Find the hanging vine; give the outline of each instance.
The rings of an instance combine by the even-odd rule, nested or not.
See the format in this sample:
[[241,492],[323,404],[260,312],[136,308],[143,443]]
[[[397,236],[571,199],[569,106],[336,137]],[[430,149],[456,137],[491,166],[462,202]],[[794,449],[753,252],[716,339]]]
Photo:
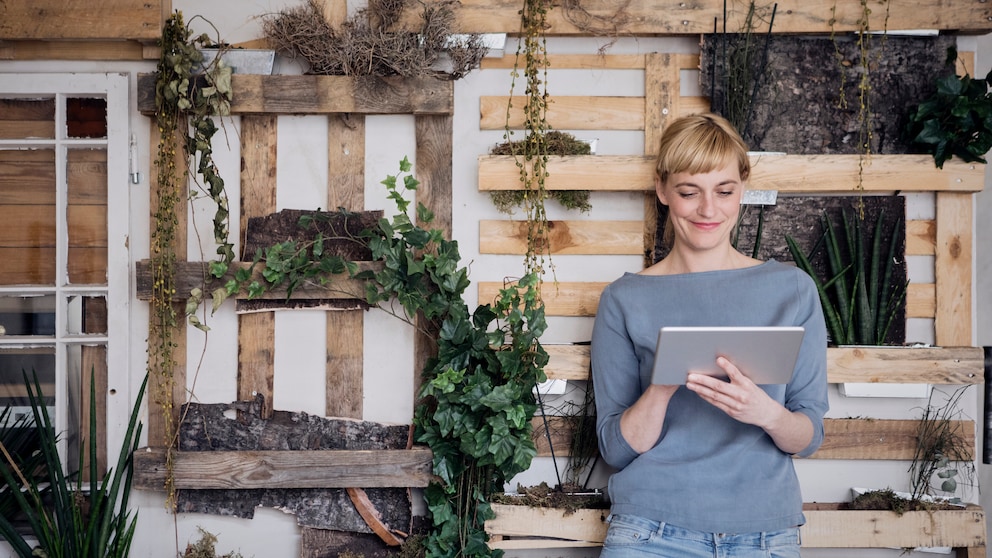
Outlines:
[[[174,502],[174,486],[172,480],[172,452],[176,435],[173,417],[174,372],[178,365],[174,356],[179,313],[174,302],[176,291],[176,245],[186,240],[177,237],[179,224],[178,213],[186,211],[188,177],[197,173],[202,177],[205,189],[218,205],[214,221],[214,233],[219,245],[218,252],[228,262],[234,260],[233,245],[227,242],[227,203],[223,183],[212,160],[211,138],[217,130],[211,116],[230,114],[231,70],[218,58],[206,68],[202,68],[203,56],[199,49],[215,45],[205,33],[195,37],[177,10],[165,23],[160,43],[161,53],[156,76],[156,122],[159,138],[154,166],[157,184],[154,229],[151,234],[151,259],[152,285],[147,368],[150,376],[156,379],[151,397],[164,414],[164,444],[168,448],[166,488],[170,504]],[[190,161],[199,161],[195,172],[189,167]]]
[[512,101],[507,105],[506,126],[504,137],[513,148],[512,154],[519,172],[523,193],[522,208],[527,220],[527,242],[524,265],[526,273],[535,273],[542,278],[546,263],[553,272],[554,268],[550,261],[550,247],[547,241],[548,231],[548,221],[545,205],[549,195],[545,188],[548,158],[547,134],[550,128],[546,118],[549,100],[546,88],[547,80],[548,60],[544,32],[547,27],[547,13],[551,6],[549,0],[525,0],[521,15],[521,37],[518,43],[511,83],[511,95],[520,76],[520,64],[523,57],[523,74],[526,81],[523,111],[523,126],[525,137],[519,142],[509,142],[514,132],[510,129]]

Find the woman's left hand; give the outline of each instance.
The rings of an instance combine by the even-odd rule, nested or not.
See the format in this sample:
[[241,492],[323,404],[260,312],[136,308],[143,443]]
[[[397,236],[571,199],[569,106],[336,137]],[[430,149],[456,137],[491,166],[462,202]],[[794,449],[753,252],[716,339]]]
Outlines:
[[685,387],[697,394],[703,399],[721,410],[731,417],[741,422],[764,427],[785,409],[742,373],[736,366],[724,357],[719,357],[716,362],[727,374],[729,381],[697,373],[689,373]]

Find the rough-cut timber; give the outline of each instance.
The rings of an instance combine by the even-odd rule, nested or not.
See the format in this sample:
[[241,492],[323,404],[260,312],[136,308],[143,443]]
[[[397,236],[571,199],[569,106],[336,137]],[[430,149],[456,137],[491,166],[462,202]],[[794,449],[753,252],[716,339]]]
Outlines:
[[[382,211],[372,211],[357,213],[337,211],[327,211],[284,209],[276,213],[248,219],[245,235],[242,260],[250,260],[259,252],[264,260],[265,248],[287,241],[295,241],[301,244],[310,243],[316,239],[318,234],[322,237],[323,256],[335,256],[354,261],[371,260],[371,251],[359,237],[363,231],[375,228],[383,213]],[[306,226],[299,224],[302,217],[307,217],[310,224]]]
[[[327,114],[346,113],[369,114],[448,114],[453,113],[453,82],[430,78],[417,79],[396,77],[348,76],[282,75],[269,76],[262,75],[235,74],[232,78],[232,114],[264,113],[273,115],[282,114]],[[153,114],[155,109],[155,74],[139,74],[137,92],[138,110],[147,115]]]
[[[779,0],[777,4],[774,29],[775,33],[819,33],[856,31],[866,8],[870,9],[869,25],[872,30],[891,29],[933,29],[974,33],[984,33],[992,28],[992,6],[985,2],[973,0],[949,0],[936,5],[928,0],[867,0],[838,0],[834,2],[814,2],[807,0]],[[748,2],[725,2],[721,0],[634,0],[630,2],[618,2],[614,0],[584,0],[580,2],[554,2],[554,8],[548,11],[548,35],[596,35],[622,36],[638,34],[696,35],[713,32],[715,25],[723,26],[723,9],[727,6],[727,30],[741,29],[747,9]],[[453,27],[460,33],[518,33],[520,28],[520,3],[516,0],[461,0],[455,10],[456,22]],[[420,30],[420,8],[408,10],[403,27],[412,30]],[[762,17],[769,17],[773,2],[759,3]]]
[[162,7],[172,4],[161,0],[32,0],[0,2],[0,40],[17,40],[128,39],[152,43],[160,37],[164,11]]
[[[263,402],[259,398],[254,401],[243,401],[232,404],[189,404],[185,421],[181,425],[179,451],[323,450],[406,449],[409,445],[410,427],[406,425],[388,425],[352,420],[323,418],[303,413],[274,411],[270,420],[262,419]],[[373,532],[355,508],[345,489],[263,489],[241,490],[181,490],[178,496],[177,511],[215,514],[251,518],[257,506],[274,507],[295,513],[299,524],[304,526],[367,533]],[[369,488],[366,493],[383,523],[389,528],[408,533],[411,527],[412,506],[408,488]],[[225,412],[238,411],[236,420],[227,418]]]

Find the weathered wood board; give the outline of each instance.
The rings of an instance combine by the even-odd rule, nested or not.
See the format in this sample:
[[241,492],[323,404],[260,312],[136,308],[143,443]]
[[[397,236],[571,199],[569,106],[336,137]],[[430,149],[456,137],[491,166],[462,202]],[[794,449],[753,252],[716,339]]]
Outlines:
[[[263,402],[260,397],[252,401],[242,401],[231,404],[188,404],[180,432],[179,451],[321,450],[404,449],[409,446],[410,427],[406,425],[385,425],[355,420],[322,418],[304,413],[273,411],[270,420],[262,418]],[[180,490],[177,499],[177,511],[206,513],[251,518],[257,506],[273,507],[294,513],[300,525],[311,527],[368,533],[373,532],[359,513],[345,489],[263,489]],[[409,490],[404,488],[370,488],[365,491],[378,512],[383,523],[393,529],[409,532],[412,519],[412,505]],[[237,419],[226,418],[225,413],[237,410]]]

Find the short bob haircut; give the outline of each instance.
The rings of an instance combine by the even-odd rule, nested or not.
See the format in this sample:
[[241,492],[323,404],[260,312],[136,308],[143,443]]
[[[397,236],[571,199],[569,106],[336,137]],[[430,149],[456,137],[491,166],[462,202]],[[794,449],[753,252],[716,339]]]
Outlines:
[[[751,169],[747,146],[729,121],[721,116],[709,112],[685,116],[675,120],[662,132],[655,170],[659,188],[663,186],[670,176],[677,173],[702,174],[717,170],[733,164],[737,165],[742,182],[746,182],[750,175]],[[674,232],[669,214],[663,233],[663,243],[671,249],[674,239]]]
[[730,164],[737,164],[742,182],[747,180],[751,170],[747,146],[731,123],[721,116],[710,113],[701,113],[678,118],[666,127],[661,136],[655,172],[663,185],[671,174],[681,173],[698,174],[707,173],[724,167]]

